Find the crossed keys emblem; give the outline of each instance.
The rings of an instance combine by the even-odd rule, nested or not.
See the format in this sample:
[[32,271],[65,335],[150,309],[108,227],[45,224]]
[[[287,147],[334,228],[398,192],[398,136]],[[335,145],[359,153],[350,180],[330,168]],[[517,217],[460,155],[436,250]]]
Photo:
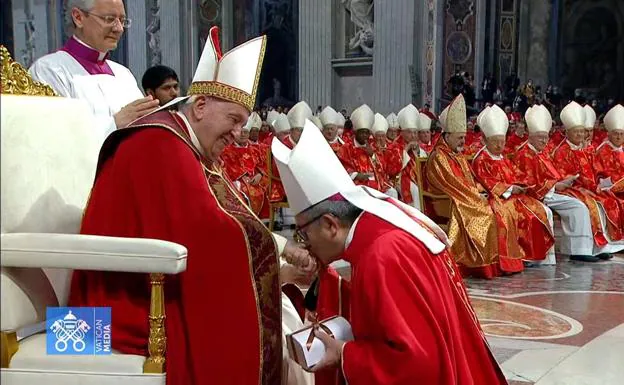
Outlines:
[[72,340],[73,348],[77,353],[83,351],[86,347],[84,340],[86,333],[92,328],[83,319],[77,319],[70,310],[69,313],[65,316],[63,320],[56,320],[50,327],[50,328],[57,338],[57,342],[55,344],[55,348],[60,352],[64,352],[68,347],[68,341]]

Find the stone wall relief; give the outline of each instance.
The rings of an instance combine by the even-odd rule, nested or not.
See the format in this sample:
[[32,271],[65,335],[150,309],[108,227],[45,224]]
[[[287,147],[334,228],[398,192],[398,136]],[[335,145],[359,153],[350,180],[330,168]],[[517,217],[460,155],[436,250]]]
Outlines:
[[350,19],[350,23],[346,23],[345,29],[345,33],[348,39],[346,56],[372,56],[374,44],[374,0],[340,0],[342,5]]
[[160,45],[160,0],[150,0],[148,24],[146,29],[149,55],[148,54],[149,61],[149,65],[153,66],[161,64],[162,58],[162,53]]
[[21,51],[21,58],[25,68],[29,68],[32,63],[34,62],[36,54],[36,41],[35,20],[33,12],[33,0],[25,0],[24,4],[25,20],[24,24],[25,42],[25,47]]
[[433,105],[433,76],[435,52],[435,37],[434,32],[436,8],[435,4],[435,0],[427,0],[427,17],[428,23],[425,59],[425,70],[426,72],[425,79],[424,102],[430,105]]

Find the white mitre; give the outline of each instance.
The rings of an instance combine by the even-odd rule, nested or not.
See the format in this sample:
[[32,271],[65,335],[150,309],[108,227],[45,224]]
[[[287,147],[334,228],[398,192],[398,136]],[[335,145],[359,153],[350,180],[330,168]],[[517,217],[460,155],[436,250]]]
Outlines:
[[479,125],[485,137],[488,138],[494,136],[505,136],[508,130],[509,122],[507,115],[501,108],[496,105],[494,105],[485,113],[481,120],[481,124]]
[[305,101],[301,101],[296,104],[289,110],[287,115],[291,128],[303,128],[305,124],[306,119],[310,119],[313,115],[312,111],[309,106]]
[[402,130],[414,131],[418,130],[419,116],[419,111],[413,104],[409,104],[399,111],[398,116],[399,125]]
[[587,105],[586,104],[583,108],[583,109],[585,113],[585,122],[584,124],[585,128],[589,129],[593,129],[595,124],[596,118],[597,120],[596,114],[594,110],[591,106]]
[[316,126],[321,130],[323,129],[323,125],[320,118],[316,116],[312,116],[310,119],[314,124]]
[[249,117],[245,126],[249,131],[253,128],[260,128],[262,124],[262,121],[260,117],[256,112],[252,112]]
[[400,127],[397,114],[391,113],[386,117],[386,119],[390,128],[398,129]]
[[607,112],[603,119],[605,127],[608,131],[624,131],[624,108],[621,104],[617,104]]
[[[297,215],[317,204],[330,198],[341,197],[357,207],[390,223],[402,229],[411,234],[423,243],[432,253],[437,254],[445,250],[447,241],[446,234],[432,221],[419,211],[394,199],[394,204],[389,202],[390,197],[376,190],[363,186],[356,186],[319,130],[313,129],[304,129],[298,144],[292,151],[278,140],[274,139],[272,143],[272,152],[280,174],[281,180],[286,192],[291,210]],[[425,224],[429,229],[422,226],[418,221]],[[306,126],[310,127],[312,123],[307,121]],[[412,219],[406,212],[418,220]]]
[[566,130],[577,128],[584,128],[586,116],[585,111],[577,102],[573,101],[567,105],[563,108],[560,114],[560,118]]
[[421,112],[418,116],[418,131],[429,131],[431,130],[432,120],[429,116]]
[[373,134],[380,133],[386,134],[388,130],[389,125],[386,119],[382,114],[376,113],[374,116],[374,123],[372,127],[371,131]]
[[353,125],[353,130],[355,131],[365,129],[371,130],[375,120],[374,113],[365,103],[352,112],[350,119]]
[[549,111],[545,106],[541,105],[536,105],[531,108],[525,113],[525,119],[527,127],[529,133],[549,133],[552,127],[552,117]]
[[346,120],[342,114],[343,113],[338,113],[337,116],[337,127],[344,127]]
[[286,115],[282,113],[278,113],[278,115],[274,121],[273,121],[272,125],[276,134],[286,132],[290,132],[291,128],[289,121],[289,120]]
[[212,27],[210,31],[191,84],[186,96],[178,97],[160,107],[151,113],[166,109],[195,95],[211,96],[241,105],[249,111],[253,110],[257,94],[259,79],[266,48],[266,35],[248,41],[232,49],[226,53],[222,54],[218,37],[219,27]]
[[280,115],[280,113],[275,110],[270,110],[269,112],[268,110],[266,121],[270,126],[273,126],[275,121]]
[[339,113],[335,111],[332,107],[328,106],[323,109],[323,110],[320,115],[320,120],[322,124],[323,127],[327,125],[333,125],[338,126],[340,122],[338,117]]
[[477,118],[476,122],[479,127],[482,127],[482,124],[483,118],[489,111],[491,107],[490,106],[486,106],[479,114],[477,117]]

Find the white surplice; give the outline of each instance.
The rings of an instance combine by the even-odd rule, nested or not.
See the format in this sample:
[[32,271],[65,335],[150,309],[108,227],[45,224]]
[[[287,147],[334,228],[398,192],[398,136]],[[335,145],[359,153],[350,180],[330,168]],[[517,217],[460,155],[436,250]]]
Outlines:
[[39,59],[30,67],[29,71],[33,79],[49,85],[61,96],[85,100],[89,104],[96,119],[97,125],[96,129],[101,136],[102,143],[108,135],[117,129],[113,116],[124,106],[144,96],[138,87],[137,82],[130,70],[123,66],[110,60],[106,60],[115,76],[104,74],[90,75],[84,67],[67,52],[61,50],[44,56]]

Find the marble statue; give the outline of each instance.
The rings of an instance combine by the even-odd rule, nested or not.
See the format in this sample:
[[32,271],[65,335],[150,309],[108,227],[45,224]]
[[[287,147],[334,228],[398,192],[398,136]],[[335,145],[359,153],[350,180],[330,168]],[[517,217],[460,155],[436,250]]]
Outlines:
[[147,26],[146,31],[149,37],[148,45],[151,56],[150,61],[150,65],[153,66],[161,64],[162,53],[160,46],[160,38],[159,34],[160,28],[160,18],[159,14],[160,8],[160,0],[154,0],[152,4],[151,11],[151,23]]
[[374,28],[373,13],[374,7],[373,0],[341,0],[341,2],[349,13],[350,15],[351,21],[356,27],[354,36],[350,37],[349,46],[350,49],[360,49],[367,55],[372,56],[373,52],[374,38]]

